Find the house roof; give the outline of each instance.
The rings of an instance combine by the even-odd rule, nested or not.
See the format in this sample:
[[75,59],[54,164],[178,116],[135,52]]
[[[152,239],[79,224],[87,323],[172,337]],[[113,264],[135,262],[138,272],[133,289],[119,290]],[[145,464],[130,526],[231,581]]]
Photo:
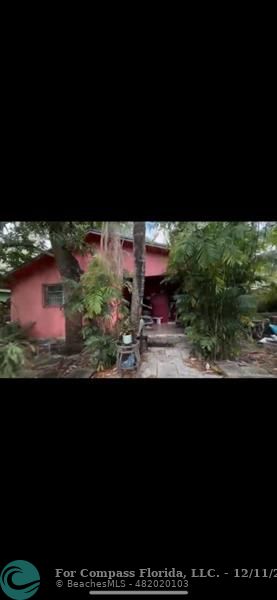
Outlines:
[[[41,260],[47,256],[54,258],[54,254],[50,250],[39,254],[39,255],[30,261],[30,260],[24,263],[15,269],[9,271],[4,279],[9,280],[12,275],[28,267]],[[164,244],[160,244],[153,242],[146,242],[145,247],[151,247],[156,248],[162,250],[166,252],[169,250],[168,246]],[[92,229],[87,232],[86,237],[90,234],[96,235],[100,237],[101,236],[101,232]],[[133,238],[126,236],[120,235],[120,239],[133,244]]]
[[46,251],[46,252],[41,253],[36,257],[33,259],[23,263],[18,267],[8,272],[5,278],[7,280],[9,280],[12,275],[23,269],[32,265],[47,256],[54,258],[54,254],[50,252]]
[[[159,243],[146,241],[146,246],[154,247],[159,248],[164,250],[168,250],[168,245],[166,244],[161,244]],[[120,235],[120,239],[123,240],[133,243],[133,237],[126,236],[122,235]],[[98,230],[92,229],[88,231],[87,235],[92,234],[96,235],[101,236],[101,232]]]

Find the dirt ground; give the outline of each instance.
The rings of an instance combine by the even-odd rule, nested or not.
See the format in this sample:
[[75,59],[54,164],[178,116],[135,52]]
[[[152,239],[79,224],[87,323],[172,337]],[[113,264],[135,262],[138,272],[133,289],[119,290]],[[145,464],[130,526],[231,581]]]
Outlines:
[[[250,367],[254,377],[254,372],[261,373],[263,369],[266,374],[277,377],[277,347],[265,346],[260,344],[248,342],[242,346],[240,356],[233,364],[239,367]],[[216,362],[207,361],[198,359],[189,356],[184,359],[184,363],[188,366],[203,374],[215,374],[219,376],[226,376],[220,365]],[[121,378],[116,369],[116,367],[97,374],[94,376],[97,378]],[[136,378],[137,374],[130,372],[131,373],[125,372],[122,378]]]
[[[95,378],[99,379],[106,378],[136,378],[137,374],[133,372],[125,372],[122,377],[117,371],[116,367],[100,372],[96,372],[91,360],[90,354],[86,351],[81,353],[69,356],[44,352],[33,358],[29,363],[22,376],[26,378]],[[264,369],[266,373],[277,378],[277,346],[268,346],[259,344],[255,342],[247,342],[242,346],[239,358],[232,364],[239,367],[250,366],[255,370]],[[192,368],[201,373],[214,373],[220,376],[223,374],[221,366],[222,362],[209,362],[191,357],[188,352],[188,356],[184,357],[184,362],[187,366]]]
[[257,344],[250,344],[247,348],[243,348],[240,356],[240,360],[253,365],[254,366],[261,367],[267,370],[271,375],[277,376],[277,343],[276,346]]
[[50,354],[46,352],[43,352],[31,360],[28,365],[23,374],[23,377],[32,378],[47,378],[88,377],[92,377],[95,373],[89,354],[86,352],[69,356],[54,354]]
[[[239,357],[233,363],[239,367],[250,366],[255,370],[264,369],[267,374],[277,377],[277,346],[262,345],[255,342],[247,342],[242,345]],[[202,371],[206,370],[210,370],[219,374],[223,371],[220,366],[222,361],[209,362],[202,360],[189,357],[188,364],[190,364]]]

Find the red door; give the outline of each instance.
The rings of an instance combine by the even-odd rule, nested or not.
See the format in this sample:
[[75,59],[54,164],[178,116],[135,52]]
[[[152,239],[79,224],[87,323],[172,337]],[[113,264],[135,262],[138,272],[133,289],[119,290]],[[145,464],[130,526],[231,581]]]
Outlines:
[[157,294],[153,296],[152,296],[151,300],[152,306],[152,316],[155,317],[162,317],[162,323],[168,323],[169,317],[169,304],[168,297],[164,294],[160,293],[162,294]]

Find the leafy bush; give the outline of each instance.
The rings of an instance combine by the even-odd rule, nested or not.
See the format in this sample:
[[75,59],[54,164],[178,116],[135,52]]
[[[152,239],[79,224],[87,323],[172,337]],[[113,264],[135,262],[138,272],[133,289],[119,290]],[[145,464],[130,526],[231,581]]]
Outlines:
[[13,342],[11,342],[4,344],[0,342],[0,377],[7,378],[13,378],[17,376],[20,372],[25,363],[25,358],[24,349],[20,345]]
[[3,324],[0,328],[0,340],[7,340],[11,341],[16,340],[26,340],[29,327],[33,326],[31,325],[27,327],[23,327],[17,322],[10,322]]
[[256,235],[255,229],[249,223],[228,223],[215,222],[211,223],[186,223],[178,229],[177,234],[173,237],[169,265],[169,278],[179,285],[179,293],[176,301],[178,318],[186,328],[188,336],[192,341],[195,350],[206,358],[231,358],[236,355],[241,337],[248,334],[249,328],[246,324],[245,317],[251,317],[256,311],[255,299],[250,293],[251,285],[256,279],[255,267]]
[[110,368],[114,365],[116,361],[117,351],[116,339],[110,335],[104,335],[99,332],[93,333],[87,337],[85,341],[85,345],[91,353],[93,361],[97,370],[99,371]]
[[17,322],[11,322],[13,323],[8,323],[0,327],[0,378],[13,378],[18,376],[27,362],[30,355],[35,351],[33,346],[26,339],[27,334],[26,329],[22,328]]
[[272,312],[277,311],[277,284],[273,283],[268,290],[261,290],[257,295],[258,308],[258,312]]
[[72,281],[67,283],[71,287],[70,300],[66,308],[68,313],[79,312],[83,314],[85,320],[94,321],[99,329],[105,334],[114,329],[116,322],[122,318],[126,308],[124,305],[123,290],[124,286],[130,289],[130,283],[121,281],[117,275],[113,270],[113,266],[107,257],[103,255],[96,255],[90,263],[88,270],[81,278],[80,284]]
[[134,334],[134,328],[129,314],[127,314],[125,315],[121,322],[121,329],[120,334],[121,336],[124,335]]

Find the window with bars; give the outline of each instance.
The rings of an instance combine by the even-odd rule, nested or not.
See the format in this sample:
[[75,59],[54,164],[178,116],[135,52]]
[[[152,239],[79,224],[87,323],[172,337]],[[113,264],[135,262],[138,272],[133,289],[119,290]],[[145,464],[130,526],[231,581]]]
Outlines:
[[53,284],[49,285],[44,285],[43,288],[44,306],[49,307],[61,307],[64,303],[64,294],[63,285],[61,284]]

